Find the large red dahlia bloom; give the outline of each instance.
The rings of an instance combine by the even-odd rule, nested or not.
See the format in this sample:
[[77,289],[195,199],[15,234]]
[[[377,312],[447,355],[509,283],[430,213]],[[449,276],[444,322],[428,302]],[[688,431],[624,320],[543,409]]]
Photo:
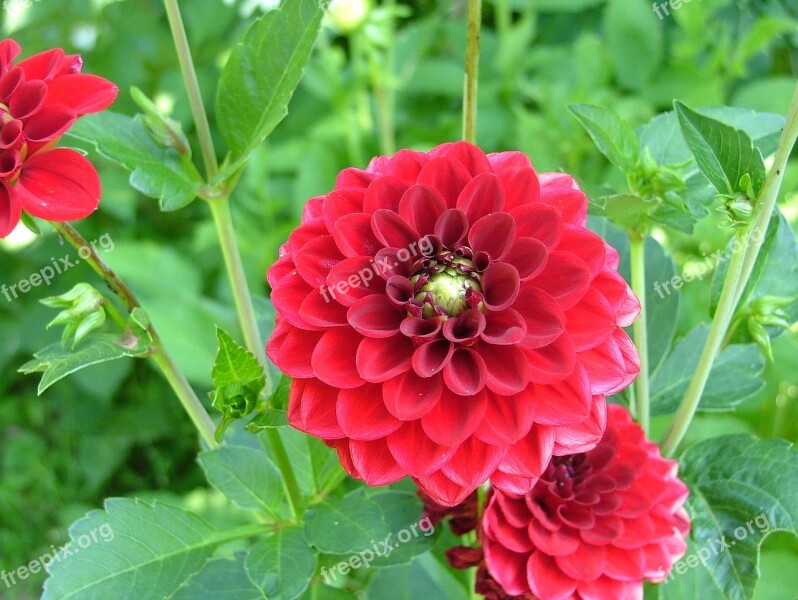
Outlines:
[[526,493],[554,454],[570,454],[594,447],[604,431],[606,412],[604,396],[626,387],[639,371],[636,349],[620,327],[629,325],[638,312],[638,303],[617,271],[618,253],[585,227],[587,199],[570,176],[557,173],[537,175],[528,158],[519,151],[485,155],[478,147],[462,142],[441,145],[428,153],[403,150],[392,157],[377,157],[366,170],[348,169],[341,172],[332,193],[309,200],[300,226],[292,233],[268,275],[278,319],[266,352],[282,371],[293,377],[288,417],[292,425],[335,446],[348,473],[378,486],[410,475],[434,501],[446,506],[459,503],[487,479],[508,492]]
[[686,552],[685,537],[689,530],[689,518],[684,508],[689,489],[677,478],[677,463],[661,457],[658,447],[650,441],[624,408],[610,405],[606,435],[596,448],[586,453],[554,458],[532,491],[524,497],[510,496],[496,490],[490,499],[483,517],[483,541],[488,571],[509,595],[526,595],[542,600],[630,600],[643,598],[643,579],[655,582],[664,581],[672,565]]
[[19,221],[23,210],[34,216],[53,221],[69,221],[86,217],[96,209],[100,196],[100,181],[92,164],[79,153],[68,149],[53,149],[59,139],[80,116],[105,109],[115,100],[118,91],[116,86],[101,77],[80,73],[82,61],[79,55],[66,55],[62,49],[54,49],[34,55],[14,65],[14,61],[22,49],[11,38],[0,41],[0,237],[7,236]]

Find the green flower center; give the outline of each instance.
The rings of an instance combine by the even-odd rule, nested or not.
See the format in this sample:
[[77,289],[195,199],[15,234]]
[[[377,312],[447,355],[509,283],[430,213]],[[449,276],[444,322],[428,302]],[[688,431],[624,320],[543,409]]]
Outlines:
[[482,289],[480,281],[480,277],[474,269],[472,261],[466,258],[456,257],[446,263],[438,262],[433,266],[439,270],[430,273],[428,282],[422,286],[415,298],[424,304],[423,316],[428,319],[436,314],[434,306],[440,307],[450,316],[457,316],[472,307],[469,303],[469,297],[473,296],[474,292],[481,293]]

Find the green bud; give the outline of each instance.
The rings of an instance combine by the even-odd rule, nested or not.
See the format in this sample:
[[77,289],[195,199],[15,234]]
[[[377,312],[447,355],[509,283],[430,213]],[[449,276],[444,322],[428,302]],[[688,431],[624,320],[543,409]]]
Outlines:
[[133,86],[130,91],[133,99],[143,112],[143,123],[147,132],[158,145],[168,148],[175,148],[180,155],[191,157],[191,148],[179,122],[164,115],[155,104],[138,88]]
[[748,330],[754,342],[758,345],[765,356],[772,362],[773,358],[772,349],[769,335],[763,326],[754,319],[752,318],[747,321]]
[[62,337],[62,346],[66,347],[69,339],[74,337],[72,345],[73,348],[85,338],[90,332],[100,328],[105,322],[106,315],[103,305],[105,299],[103,295],[89,284],[80,283],[63,295],[45,298],[40,302],[48,307],[64,309],[48,324],[47,328],[57,325],[64,325],[64,331]]

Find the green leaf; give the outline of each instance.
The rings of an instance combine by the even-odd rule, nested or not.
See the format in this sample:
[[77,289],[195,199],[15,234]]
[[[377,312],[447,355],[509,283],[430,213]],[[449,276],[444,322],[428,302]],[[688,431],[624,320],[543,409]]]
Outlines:
[[638,142],[635,132],[627,122],[623,120],[613,111],[604,107],[585,104],[573,104],[568,107],[593,140],[600,152],[606,156],[611,163],[626,173],[634,168],[638,152]]
[[60,343],[53,344],[34,354],[35,358],[20,367],[19,371],[26,374],[39,372],[43,373],[37,392],[41,394],[52,385],[71,374],[89,366],[128,357],[138,357],[146,354],[151,340],[147,339],[137,338],[129,332],[122,336],[117,336],[109,334],[102,334],[92,335],[79,346],[76,350],[64,349]]
[[219,126],[232,154],[232,164],[227,166],[226,172],[232,173],[244,163],[247,157],[271,132],[287,113],[287,106],[304,70],[320,27],[323,14],[318,0],[286,0],[280,9],[266,13],[247,30],[242,41],[233,50],[222,72],[217,92],[216,111]]
[[[313,495],[317,494],[326,495],[335,489],[346,476],[338,458],[337,452],[325,444],[320,439],[309,436],[291,427],[285,427],[277,429],[286,448],[293,469],[302,492],[307,495]],[[270,446],[261,433],[260,437],[267,452],[271,453]]]
[[436,530],[429,520],[421,521],[423,505],[417,495],[407,492],[390,491],[375,493],[370,499],[378,504],[392,533],[390,541],[393,548],[389,554],[375,558],[372,564],[373,568],[408,563],[416,556],[430,550],[437,540]]
[[259,541],[250,549],[246,561],[246,569],[249,576],[270,600],[293,600],[298,597],[305,591],[315,572],[317,560],[317,554],[309,545],[301,528],[297,527],[286,527],[278,531],[275,535]]
[[462,584],[432,554],[428,553],[415,558],[410,564],[390,567],[379,570],[370,582],[365,595],[366,600],[382,600],[386,598],[393,600],[416,600],[420,598],[428,598],[438,600],[468,600],[471,596]]
[[663,51],[663,33],[661,25],[652,12],[649,4],[638,0],[612,0],[606,9],[604,22],[607,43],[617,75],[618,80],[623,87],[634,90],[641,90],[656,72],[661,62]]
[[[734,344],[727,347],[715,360],[700,403],[699,410],[729,410],[746,400],[763,386],[762,372],[764,368],[764,362],[758,348],[751,344],[742,345]],[[651,415],[669,414],[675,411],[688,386],[693,374],[696,369],[709,332],[709,325],[701,324],[678,342],[666,360],[651,378]]]
[[159,147],[152,139],[139,119],[107,111],[82,117],[70,128],[68,135],[93,144],[101,155],[131,171],[130,185],[146,196],[159,199],[161,210],[168,211],[177,210],[191,203],[196,197],[202,181],[190,159],[180,156],[175,150]]
[[740,187],[740,179],[745,174],[749,174],[754,191],[758,193],[764,181],[766,173],[762,155],[745,132],[694,111],[677,101],[674,106],[685,141],[693,155],[699,168],[720,194],[732,196],[748,191]]
[[[688,505],[692,518],[691,539],[698,558],[705,558],[690,569],[692,576],[703,581],[704,589],[695,589],[687,596],[710,600],[717,598],[736,600],[749,600],[753,595],[754,587],[759,576],[759,548],[766,533],[772,530],[783,530],[798,534],[798,452],[792,444],[782,440],[758,440],[748,435],[729,435],[702,441],[689,448],[681,458],[680,476],[692,490]],[[674,598],[666,592],[670,586],[678,583],[681,576],[676,572],[672,582],[663,586],[663,598]],[[722,546],[724,539],[729,547]]]
[[205,598],[216,600],[270,600],[248,577],[244,565],[245,553],[237,553],[235,558],[220,558],[214,559],[207,563],[203,569],[193,575],[169,600],[195,600]]
[[287,414],[286,410],[267,408],[255,416],[246,426],[246,430],[252,433],[258,433],[264,429],[284,427],[288,425]]
[[45,584],[43,600],[104,600],[114,598],[168,598],[192,575],[202,568],[219,545],[242,536],[240,531],[233,530],[221,531],[210,526],[197,516],[177,508],[158,503],[151,505],[138,500],[117,498],[105,500],[105,510],[94,510],[70,528],[71,546],[62,551],[60,558],[48,567],[50,577]]
[[305,534],[309,543],[322,552],[336,554],[348,554],[371,548],[376,540],[383,540],[392,532],[384,517],[379,504],[364,495],[363,490],[357,490],[343,497],[326,500],[310,508],[305,514]]
[[652,209],[652,205],[644,199],[634,194],[619,194],[601,198],[604,202],[604,212],[609,220],[627,230],[640,225],[647,220]]
[[199,461],[210,483],[238,506],[246,510],[264,510],[275,517],[284,496],[282,477],[278,469],[263,451],[243,446],[224,446],[218,449],[201,452]]

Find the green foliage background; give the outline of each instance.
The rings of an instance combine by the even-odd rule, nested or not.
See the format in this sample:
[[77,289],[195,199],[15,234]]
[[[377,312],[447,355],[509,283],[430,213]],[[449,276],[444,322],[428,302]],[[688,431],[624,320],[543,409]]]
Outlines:
[[[728,105],[785,114],[792,91],[798,59],[798,9],[792,0],[706,0],[686,4],[661,21],[646,0],[490,0],[485,5],[478,138],[485,150],[521,149],[530,156],[539,171],[564,170],[574,174],[593,198],[607,186],[623,188],[623,179],[600,154],[565,106],[576,102],[609,106],[637,126],[680,101],[692,107]],[[124,360],[88,369],[36,397],[36,379],[16,372],[37,350],[58,340],[58,331],[44,331],[53,314],[37,301],[64,292],[83,279],[100,284],[83,265],[11,302],[0,296],[0,569],[11,570],[66,542],[66,527],[108,496],[158,497],[193,510],[219,528],[241,522],[218,492],[208,489],[196,457],[196,433],[160,377],[143,361]],[[264,273],[300,216],[305,199],[329,190],[339,169],[351,165],[364,166],[390,142],[376,108],[386,88],[395,88],[395,146],[422,149],[460,137],[465,2],[440,0],[388,1],[369,7],[364,22],[352,28],[328,18],[287,117],[257,151],[234,196],[235,219],[248,276],[257,297],[265,335],[272,319]],[[90,241],[108,233],[115,246],[103,256],[133,287],[189,379],[200,391],[208,391],[216,343],[214,324],[236,331],[230,295],[207,210],[199,201],[179,213],[160,213],[157,202],[131,189],[126,172],[92,154],[101,172],[105,192],[99,212],[78,227]],[[4,4],[2,33],[21,42],[25,56],[55,46],[83,54],[86,70],[117,82],[121,91],[113,111],[132,114],[138,111],[129,94],[130,85],[139,87],[182,124],[193,141],[190,115],[162,5],[157,0],[10,0]],[[774,361],[766,365],[764,386],[731,413],[698,416],[689,441],[735,431],[798,442],[798,328],[773,340]],[[224,147],[213,118],[214,92],[225,58],[266,2],[207,0],[185,0],[181,5],[218,147]],[[13,238],[0,243],[0,284],[11,285],[72,251],[50,233],[40,240]],[[798,544],[786,534],[773,534],[765,542],[757,599],[790,598],[798,583]],[[730,232],[718,227],[719,213],[700,221],[693,234],[658,236],[680,269],[725,246]],[[674,333],[679,340],[710,316],[711,280],[684,285]],[[778,206],[794,230],[798,224],[798,161],[793,159]],[[0,583],[0,598],[38,597],[42,575],[7,590]],[[408,574],[388,570],[377,586]],[[386,72],[386,57],[392,55],[395,73]],[[655,420],[655,433],[666,423]]]

